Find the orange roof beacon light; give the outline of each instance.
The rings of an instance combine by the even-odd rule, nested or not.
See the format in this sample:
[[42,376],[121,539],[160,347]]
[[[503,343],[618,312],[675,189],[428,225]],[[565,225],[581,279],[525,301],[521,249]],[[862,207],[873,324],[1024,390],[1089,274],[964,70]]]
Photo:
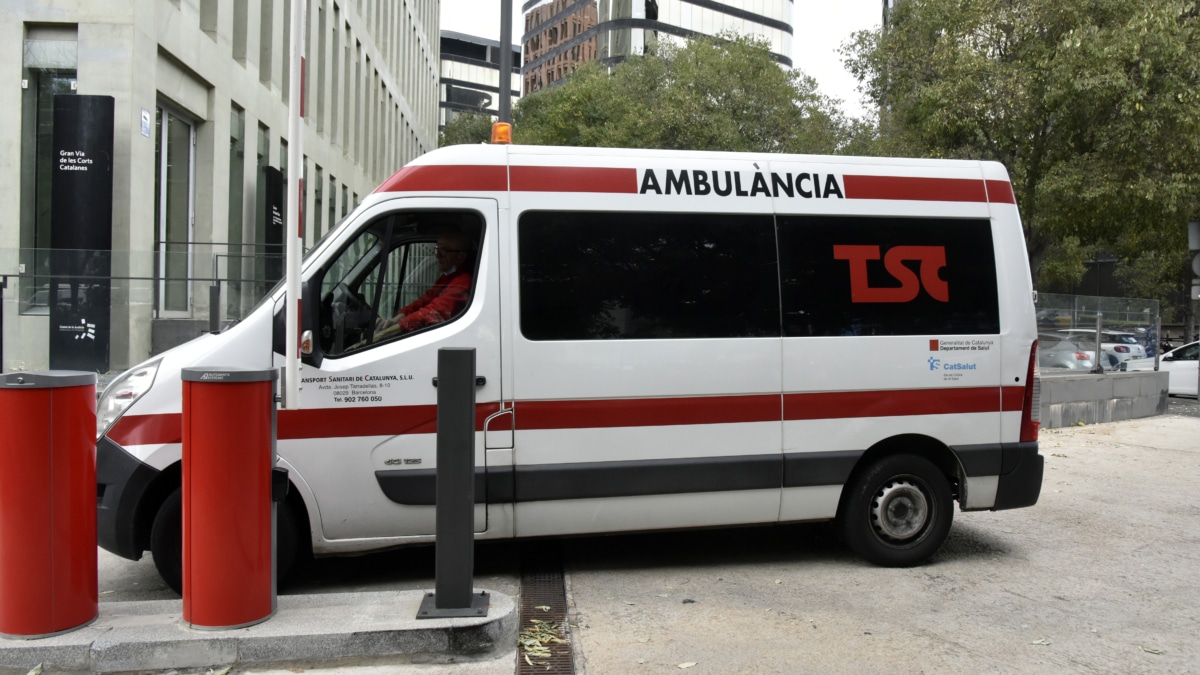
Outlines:
[[491,144],[512,144],[512,127],[511,123],[501,122],[496,122],[492,124]]

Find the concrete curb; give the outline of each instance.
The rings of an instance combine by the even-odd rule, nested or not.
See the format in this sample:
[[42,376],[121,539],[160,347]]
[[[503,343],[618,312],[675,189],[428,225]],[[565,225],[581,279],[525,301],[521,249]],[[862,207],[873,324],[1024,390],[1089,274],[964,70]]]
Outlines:
[[277,613],[267,621],[246,628],[224,631],[195,631],[182,622],[182,600],[100,603],[100,616],[88,626],[63,635],[33,640],[0,639],[0,672],[25,673],[41,663],[46,673],[107,673],[229,666],[259,667],[301,662],[309,665],[388,660],[393,663],[447,663],[486,660],[511,654],[517,638],[519,620],[513,598],[491,590],[488,617],[415,620],[424,591],[388,592],[279,596]]
[[1168,392],[1168,373],[1164,371],[1109,372],[1102,375],[1071,373],[1055,373],[1043,371],[1040,415],[1041,427],[1047,429],[1086,424],[1110,422],[1154,416],[1166,413],[1169,405]]

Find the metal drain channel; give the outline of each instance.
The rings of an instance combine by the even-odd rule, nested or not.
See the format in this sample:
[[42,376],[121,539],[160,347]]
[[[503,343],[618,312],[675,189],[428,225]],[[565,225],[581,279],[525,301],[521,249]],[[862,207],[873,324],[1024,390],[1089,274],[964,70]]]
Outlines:
[[567,640],[567,644],[553,644],[545,645],[551,650],[551,657],[531,658],[533,665],[526,661],[524,651],[518,647],[516,675],[574,675],[573,654],[571,649],[564,576],[562,570],[561,553],[556,545],[527,545],[522,553],[520,593],[520,631],[533,626],[532,619],[556,623],[561,629],[561,637]]

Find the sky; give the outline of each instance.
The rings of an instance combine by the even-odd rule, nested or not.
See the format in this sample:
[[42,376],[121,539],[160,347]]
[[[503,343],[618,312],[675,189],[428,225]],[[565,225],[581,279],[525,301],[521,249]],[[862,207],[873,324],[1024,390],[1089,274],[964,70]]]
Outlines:
[[[881,22],[881,0],[794,0],[793,29],[793,64],[817,80],[821,93],[842,100],[845,113],[857,117],[866,113],[856,89],[857,82],[842,65],[842,56],[836,52],[854,31],[878,28]],[[495,40],[499,39],[500,0],[441,0],[441,29]],[[524,26],[520,9],[525,0],[512,0],[514,25],[512,31],[513,43],[519,43]]]

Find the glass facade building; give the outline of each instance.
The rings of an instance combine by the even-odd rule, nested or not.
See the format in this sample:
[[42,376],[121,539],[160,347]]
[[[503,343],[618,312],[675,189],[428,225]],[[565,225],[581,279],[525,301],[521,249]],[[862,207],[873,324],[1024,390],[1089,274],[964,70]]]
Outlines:
[[[459,112],[482,113],[497,117],[499,113],[500,71],[500,42],[449,31],[442,31],[440,41],[440,96],[438,121],[439,131]],[[521,53],[517,48],[512,49],[512,68],[509,84],[509,93],[514,104],[520,95],[520,73]]]
[[631,56],[652,53],[657,45],[665,41],[681,42],[696,35],[714,36],[730,32],[763,38],[776,61],[785,66],[792,66],[792,48],[794,0],[530,0],[521,6],[526,18],[526,31],[522,38],[526,59],[522,71],[526,94],[565,76],[582,62],[595,59],[612,64]]
[[616,61],[629,56],[651,52],[660,40],[685,39],[697,34],[714,35],[728,32],[763,37],[777,62],[791,67],[793,0],[598,0],[598,56],[601,60]]

